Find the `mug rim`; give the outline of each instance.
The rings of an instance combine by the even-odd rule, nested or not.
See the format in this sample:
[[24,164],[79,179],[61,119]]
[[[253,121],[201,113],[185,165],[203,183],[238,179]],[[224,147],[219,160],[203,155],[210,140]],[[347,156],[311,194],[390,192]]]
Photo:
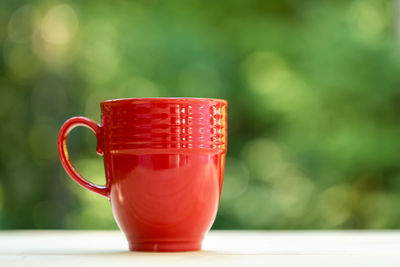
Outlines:
[[222,103],[226,105],[228,104],[228,101],[224,99],[210,98],[203,98],[183,97],[145,97],[141,98],[122,98],[112,99],[101,101],[101,105],[109,104],[126,103],[134,103],[159,102],[157,103],[164,102],[173,102],[175,101],[179,103],[181,102],[186,103],[202,103],[217,102]]

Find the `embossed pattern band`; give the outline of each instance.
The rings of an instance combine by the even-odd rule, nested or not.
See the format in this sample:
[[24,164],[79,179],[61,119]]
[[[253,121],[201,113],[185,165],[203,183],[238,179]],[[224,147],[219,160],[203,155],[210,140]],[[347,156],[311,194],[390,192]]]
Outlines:
[[121,106],[121,99],[116,106],[115,101],[106,101],[101,104],[105,136],[109,138],[104,143],[110,146],[110,150],[150,148],[160,148],[164,149],[173,148],[193,148],[226,150],[226,139],[227,131],[226,122],[227,102],[223,100],[204,101],[201,99],[194,99],[182,101],[178,98],[174,99],[163,98],[156,102],[152,99],[145,99],[126,99],[128,106]]

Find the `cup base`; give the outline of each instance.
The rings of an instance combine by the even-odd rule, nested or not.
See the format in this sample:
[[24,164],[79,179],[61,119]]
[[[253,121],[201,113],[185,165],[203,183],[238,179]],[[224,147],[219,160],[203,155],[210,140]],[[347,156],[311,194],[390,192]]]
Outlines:
[[129,242],[129,247],[130,251],[154,252],[178,252],[193,251],[197,251],[201,250],[201,246],[202,242],[200,241],[181,242],[177,241],[173,241],[167,242],[163,241],[157,242],[158,241],[150,242]]

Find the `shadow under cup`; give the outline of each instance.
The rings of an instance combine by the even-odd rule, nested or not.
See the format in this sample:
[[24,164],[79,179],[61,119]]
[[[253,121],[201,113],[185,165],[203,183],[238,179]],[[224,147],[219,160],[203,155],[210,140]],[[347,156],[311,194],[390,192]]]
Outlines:
[[[102,117],[102,124],[98,125],[89,119],[82,117],[75,117],[65,122],[60,131],[58,144],[61,161],[68,174],[81,185],[97,193],[110,198],[114,216],[121,230],[125,233],[131,250],[142,251],[185,251],[200,250],[203,237],[211,227],[216,215],[222,187],[227,140],[227,104],[226,100],[210,99],[182,98],[144,98],[140,99],[125,99],[105,101],[101,103]],[[107,184],[103,186],[94,185],[83,178],[71,164],[66,147],[67,134],[79,124],[88,127],[96,133],[98,143],[97,152],[104,155]]]

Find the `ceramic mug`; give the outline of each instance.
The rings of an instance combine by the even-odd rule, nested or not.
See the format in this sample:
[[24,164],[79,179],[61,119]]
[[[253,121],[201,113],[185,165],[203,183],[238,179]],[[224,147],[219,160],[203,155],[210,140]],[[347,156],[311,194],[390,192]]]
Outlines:
[[[203,238],[211,227],[215,218],[222,188],[227,142],[227,100],[195,98],[132,98],[101,101],[101,125],[85,117],[74,117],[66,121],[61,128],[58,137],[58,150],[63,167],[72,179],[82,186],[96,193],[109,198],[114,216],[120,228],[125,234],[128,241],[130,250],[141,251],[185,251],[200,250]],[[71,163],[67,149],[67,134],[77,126],[85,126],[95,133],[97,140],[97,153],[103,155],[106,178],[106,186],[95,185],[81,176]]]

